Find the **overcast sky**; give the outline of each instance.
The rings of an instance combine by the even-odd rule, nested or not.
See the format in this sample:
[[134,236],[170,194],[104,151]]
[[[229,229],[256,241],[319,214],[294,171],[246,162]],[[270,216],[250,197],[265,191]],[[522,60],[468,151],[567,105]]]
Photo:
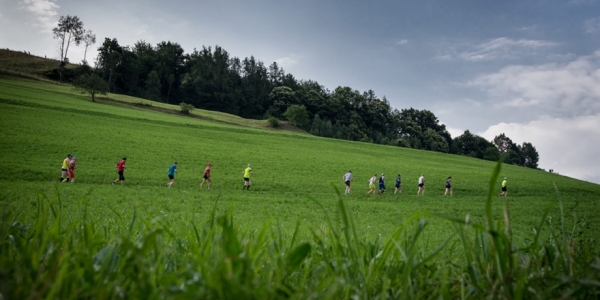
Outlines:
[[[488,139],[503,132],[516,143],[531,142],[540,154],[539,167],[583,180],[600,183],[600,44],[600,0],[520,0],[398,1],[310,0],[216,1],[103,0],[0,0],[0,47],[28,51],[38,56],[58,57],[58,42],[52,38],[51,31],[61,15],[77,15],[84,23],[84,27],[96,33],[99,42],[87,53],[90,62],[105,37],[116,38],[123,47],[141,40],[154,44],[169,40],[180,44],[187,53],[203,46],[220,45],[232,55],[242,58],[253,55],[267,65],[275,61],[297,78],[315,80],[331,90],[339,86],[348,86],[361,91],[373,89],[379,97],[385,96],[394,108],[430,109],[456,138],[467,129]],[[67,55],[72,63],[83,59],[83,47],[72,47]]]

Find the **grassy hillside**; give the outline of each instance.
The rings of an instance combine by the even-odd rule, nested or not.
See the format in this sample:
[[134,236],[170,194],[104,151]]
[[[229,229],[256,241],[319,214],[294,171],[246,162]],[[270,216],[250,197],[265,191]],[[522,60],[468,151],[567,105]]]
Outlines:
[[[73,193],[74,199],[86,194],[98,201],[117,193],[113,199],[132,197],[133,204],[156,201],[181,219],[190,219],[189,203],[176,208],[173,203],[191,201],[210,204],[218,197],[235,201],[235,209],[243,212],[249,210],[248,204],[261,213],[250,212],[250,224],[264,220],[266,212],[280,209],[281,214],[267,214],[284,222],[295,222],[305,212],[310,215],[306,226],[319,224],[322,215],[312,207],[311,198],[324,203],[333,199],[334,192],[331,183],[342,189],[341,177],[350,168],[355,175],[354,190],[348,199],[366,212],[358,220],[370,238],[380,233],[388,234],[405,218],[415,212],[425,210],[456,215],[480,215],[480,204],[486,194],[493,163],[464,157],[424,151],[315,137],[301,134],[271,132],[167,114],[103,102],[95,103],[66,87],[24,80],[2,78],[0,82],[0,103],[3,112],[1,141],[2,151],[0,180],[13,187],[11,191],[35,197],[32,187],[47,193],[53,190],[60,174],[59,165],[67,152],[79,156],[78,185],[59,186],[60,192]],[[574,211],[587,218],[593,228],[600,229],[593,221],[599,215],[594,203],[600,196],[600,186],[558,175],[505,164],[502,175],[509,177],[509,195],[515,216],[522,221],[515,225],[518,233],[528,233],[540,210],[556,200],[555,184],[567,206],[575,206]],[[365,196],[368,179],[375,173],[388,175],[388,187],[392,189],[394,176],[402,173],[405,192],[403,196]],[[127,156],[129,167],[126,194],[122,196],[108,183],[116,176],[114,165],[122,156]],[[241,172],[249,162],[254,165],[256,176],[251,194],[241,192]],[[199,191],[198,186],[205,164],[213,162],[214,188],[210,191]],[[171,191],[161,188],[166,181],[166,170],[175,160],[180,163],[176,184]],[[428,191],[426,197],[416,198],[416,182],[421,173],[425,173]],[[442,197],[446,176],[453,176],[455,197]],[[497,201],[497,210],[501,211],[503,201]],[[128,97],[127,101],[144,101]],[[198,112],[210,116],[211,112]]]
[[[196,111],[201,118],[183,117],[111,101],[92,102],[86,97],[75,93],[68,87],[2,76],[0,80],[0,153],[0,207],[21,223],[35,222],[39,217],[41,199],[49,198],[59,208],[62,224],[80,224],[83,217],[95,225],[93,232],[108,241],[128,231],[139,233],[160,223],[173,236],[194,236],[195,225],[199,228],[213,220],[213,210],[219,215],[231,214],[235,225],[249,242],[265,234],[293,243],[322,239],[326,248],[335,244],[337,234],[344,235],[343,231],[331,233],[328,216],[336,228],[345,228],[343,215],[338,214],[339,204],[334,187],[343,192],[342,175],[351,168],[354,175],[352,194],[344,197],[348,213],[353,219],[358,240],[367,243],[390,239],[398,228],[416,214],[426,218],[427,229],[421,235],[425,242],[419,253],[428,253],[450,237],[454,250],[459,238],[452,238],[456,228],[443,218],[434,218],[431,214],[447,215],[485,224],[484,206],[494,163],[465,157],[425,151],[316,137],[301,133],[260,130],[263,123],[205,111]],[[557,226],[564,215],[566,231],[597,249],[591,240],[600,238],[600,210],[596,204],[600,199],[600,186],[555,174],[504,164],[499,175],[509,177],[509,198],[494,198],[490,208],[494,220],[504,221],[506,203],[510,208],[512,242],[518,246],[532,240],[534,229],[542,222]],[[59,183],[60,165],[67,152],[79,157],[76,183]],[[368,178],[375,174],[387,174],[388,192],[382,196],[366,195]],[[125,155],[128,159],[125,186],[113,186],[109,183],[117,176],[114,165]],[[199,184],[206,162],[213,162],[213,188],[200,190]],[[248,163],[253,164],[255,174],[251,191],[242,191],[242,171]],[[167,168],[175,161],[180,162],[174,187],[167,189]],[[425,174],[427,191],[425,196],[416,196],[417,180],[421,172]],[[393,196],[393,180],[398,173],[402,174],[404,194]],[[453,176],[454,197],[444,197],[444,183],[447,176]],[[110,99],[138,103],[148,103],[141,99],[110,95]],[[543,231],[542,239],[551,239],[550,231]],[[172,108],[168,105],[151,103],[152,106]],[[543,210],[550,208],[548,215],[543,221]],[[500,192],[498,179],[493,193]]]

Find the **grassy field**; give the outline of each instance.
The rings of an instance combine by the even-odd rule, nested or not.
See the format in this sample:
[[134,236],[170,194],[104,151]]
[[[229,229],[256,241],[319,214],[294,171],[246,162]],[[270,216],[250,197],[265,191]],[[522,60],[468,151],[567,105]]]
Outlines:
[[[38,232],[47,230],[52,237],[52,221],[39,223],[46,209],[52,220],[60,219],[55,235],[68,233],[74,244],[81,224],[93,224],[93,236],[103,236],[92,249],[105,249],[119,236],[146,236],[155,225],[170,233],[159,244],[167,248],[172,247],[167,241],[198,237],[197,229],[207,231],[201,236],[211,243],[216,243],[214,217],[223,215],[220,229],[225,232],[234,226],[249,251],[261,243],[272,245],[264,248],[273,253],[284,253],[282,244],[289,245],[288,263],[296,266],[289,253],[304,253],[305,245],[335,247],[349,228],[347,217],[351,218],[356,236],[351,239],[362,245],[373,245],[371,251],[383,251],[385,242],[398,237],[398,228],[415,229],[423,242],[417,252],[424,257],[446,241],[450,243],[439,260],[449,259],[458,265],[462,260],[453,256],[461,240],[454,222],[433,215],[444,215],[478,224],[488,224],[485,208],[494,163],[465,157],[387,146],[322,138],[284,130],[261,130],[267,122],[247,120],[220,113],[195,111],[202,119],[150,110],[149,106],[173,110],[177,107],[116,95],[109,95],[110,101],[91,102],[89,98],[76,93],[69,87],[3,76],[0,80],[0,108],[2,112],[0,138],[0,205],[3,211],[3,224],[38,224]],[[597,253],[598,246],[591,242],[600,238],[600,186],[554,174],[503,164],[493,192],[498,194],[501,177],[508,176],[509,194],[507,199],[494,197],[489,204],[489,216],[499,223],[505,220],[506,204],[509,203],[511,243],[518,247],[532,242],[541,222],[553,228],[565,228],[562,232],[591,247],[588,253]],[[324,297],[347,298],[355,294],[343,290],[311,296],[309,288],[327,291],[329,281],[313,286],[304,281],[306,290],[299,291],[295,280],[294,288],[284,293],[300,298]],[[59,183],[60,164],[68,152],[79,158],[76,183]],[[368,179],[375,173],[387,175],[388,192],[382,196],[366,195]],[[342,212],[335,187],[343,193],[342,175],[351,168],[354,175],[352,194],[343,197],[344,204]],[[114,186],[109,183],[117,177],[115,165],[125,155],[127,159],[126,186]],[[212,162],[213,188],[200,190],[199,185],[206,162]],[[242,192],[242,172],[248,163],[253,164],[254,173],[252,190]],[[168,252],[169,259],[190,262],[192,247],[187,239],[185,250]],[[175,161],[179,162],[175,185],[167,190],[167,168]],[[404,194],[393,196],[393,181],[397,173],[402,174]],[[425,174],[427,191],[425,196],[416,196],[417,180],[421,173]],[[453,176],[454,197],[444,197],[444,183],[447,176]],[[443,295],[456,297],[467,284],[459,281]],[[552,231],[544,230],[539,239],[546,241],[553,239]],[[420,219],[426,219],[426,230],[418,231]],[[390,293],[384,284],[378,281],[379,292]],[[454,270],[434,272],[440,276],[450,276]],[[278,298],[265,289],[262,298]],[[266,232],[280,241],[263,240]],[[418,289],[420,285],[414,286],[408,278],[406,286]],[[365,292],[364,296],[375,297],[377,292]],[[229,295],[216,293],[209,296],[219,298]],[[401,232],[409,241],[412,235],[406,231]],[[0,269],[7,269],[7,260],[3,260]],[[283,266],[283,273],[276,275],[288,279]],[[147,104],[132,106],[122,102]],[[479,295],[467,290],[465,295]],[[232,288],[219,286],[220,291]],[[467,237],[478,236],[472,231]],[[426,298],[425,294],[412,294]]]

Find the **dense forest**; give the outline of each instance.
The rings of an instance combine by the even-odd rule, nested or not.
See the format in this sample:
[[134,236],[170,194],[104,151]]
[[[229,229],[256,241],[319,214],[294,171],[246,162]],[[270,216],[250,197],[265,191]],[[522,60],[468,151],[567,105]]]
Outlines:
[[379,98],[373,90],[361,92],[345,85],[331,91],[314,80],[298,80],[291,73],[287,73],[275,62],[268,65],[252,56],[241,59],[231,55],[221,47],[203,47],[188,53],[177,43],[164,41],[154,45],[140,40],[132,46],[122,46],[116,39],[105,38],[98,50],[98,54],[93,68],[84,61],[81,67],[70,70],[63,68],[47,73],[48,77],[68,81],[93,73],[104,81],[109,91],[174,104],[186,103],[198,108],[225,112],[247,118],[264,119],[269,118],[284,119],[314,135],[342,139],[383,144],[464,155],[489,160],[497,160],[502,153],[507,153],[505,162],[536,169],[539,156],[534,146],[530,143],[516,144],[508,137],[502,134],[490,141],[466,131],[454,139],[431,111],[411,108],[395,109],[384,96]]

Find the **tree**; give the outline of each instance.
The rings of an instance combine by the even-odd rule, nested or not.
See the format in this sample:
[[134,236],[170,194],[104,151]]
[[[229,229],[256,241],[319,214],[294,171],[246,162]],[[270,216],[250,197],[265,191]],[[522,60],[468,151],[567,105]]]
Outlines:
[[[468,129],[464,133],[453,140],[454,144],[456,148],[456,153],[477,158],[484,159],[487,154],[491,155],[488,160],[496,161],[499,158],[490,153],[489,147],[496,148],[492,143],[477,135],[473,135]],[[497,148],[495,152],[498,152]]]
[[87,63],[86,58],[87,51],[89,46],[95,44],[96,42],[96,36],[91,30],[87,30],[83,36],[83,38],[82,38],[85,45],[84,56],[84,57],[83,61],[85,65]]
[[97,58],[98,60],[98,67],[102,69],[109,85],[109,89],[112,85],[114,91],[114,77],[113,77],[116,67],[120,64],[122,59],[123,49],[119,44],[116,38],[112,39],[106,37],[105,40],[100,48],[98,48],[99,53]]
[[67,58],[67,53],[71,42],[75,42],[75,45],[79,45],[83,39],[84,34],[83,23],[77,16],[72,16],[68,15],[66,17],[62,15],[59,19],[58,26],[53,29],[53,34],[55,39],[59,39],[60,43],[59,48],[61,57],[60,58],[61,62],[65,62]]
[[91,95],[93,103],[95,100],[95,95],[98,94],[106,95],[109,89],[107,82],[100,77],[93,73],[91,74],[86,74],[82,75],[74,80],[72,84],[75,88],[82,93],[86,93]]
[[[270,103],[268,111],[268,114],[274,116],[279,117],[292,105],[297,103],[295,92],[291,88],[283,86],[274,88],[269,95],[268,99]],[[306,110],[305,106],[301,106],[305,109]]]
[[447,141],[433,129],[427,129],[424,134],[423,137],[423,142],[426,149],[439,152],[448,153],[449,149],[449,147]]
[[522,158],[523,166],[530,168],[537,168],[538,166],[539,155],[536,149],[531,143],[525,142],[519,147],[520,149],[520,153]]
[[497,148],[493,146],[490,146],[485,149],[485,153],[484,154],[483,159],[493,161],[498,161],[499,157],[500,159],[500,154]]
[[512,140],[503,133],[494,138],[493,143],[501,154],[505,154],[508,150],[512,148],[513,144]]
[[292,125],[301,127],[308,123],[309,119],[309,114],[304,105],[291,105],[286,111],[284,114],[285,118],[290,121]]
[[151,100],[158,101],[160,100],[160,89],[161,85],[160,83],[160,79],[157,72],[153,70],[148,76],[148,78],[146,82],[146,97]]

